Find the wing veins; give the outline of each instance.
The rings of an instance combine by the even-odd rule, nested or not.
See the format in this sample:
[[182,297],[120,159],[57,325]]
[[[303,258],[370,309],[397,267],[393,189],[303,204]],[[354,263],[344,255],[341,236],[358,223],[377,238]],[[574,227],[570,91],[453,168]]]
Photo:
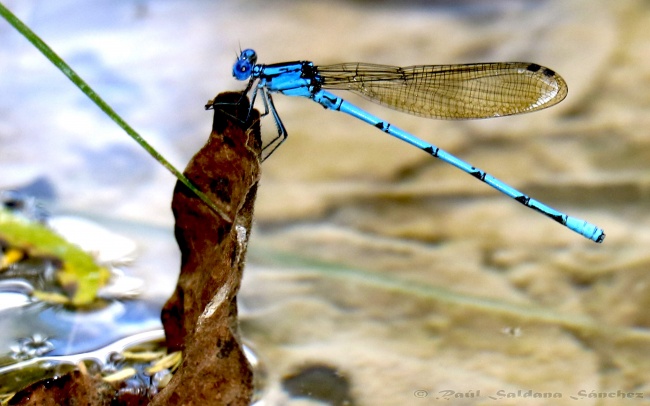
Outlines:
[[372,101],[397,110],[424,117],[447,119],[462,119],[483,118],[516,114],[539,110],[559,103],[567,95],[567,86],[563,79],[550,69],[529,63],[507,62],[505,63],[484,63],[461,65],[421,65],[402,67],[361,63],[347,63],[317,67],[323,88],[348,90]]

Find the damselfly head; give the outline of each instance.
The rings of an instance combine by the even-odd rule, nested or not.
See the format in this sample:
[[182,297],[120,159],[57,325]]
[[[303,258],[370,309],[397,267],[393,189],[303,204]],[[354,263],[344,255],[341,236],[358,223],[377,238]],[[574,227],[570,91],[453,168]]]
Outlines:
[[255,65],[257,60],[257,56],[255,51],[251,49],[247,49],[242,51],[238,59],[233,67],[233,76],[238,80],[247,80],[251,76],[253,68]]

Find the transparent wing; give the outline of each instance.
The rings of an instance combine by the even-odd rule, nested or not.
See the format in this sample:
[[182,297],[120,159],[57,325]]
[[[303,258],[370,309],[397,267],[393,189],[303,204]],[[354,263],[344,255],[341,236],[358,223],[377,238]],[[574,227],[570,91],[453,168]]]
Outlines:
[[516,62],[512,63],[483,63],[460,65],[427,65],[400,67],[360,63],[347,63],[317,67],[323,88],[348,90],[372,101],[409,114],[431,118],[448,119],[467,119],[503,116],[535,111],[557,104],[566,97],[568,89],[564,80],[552,70],[536,64]]

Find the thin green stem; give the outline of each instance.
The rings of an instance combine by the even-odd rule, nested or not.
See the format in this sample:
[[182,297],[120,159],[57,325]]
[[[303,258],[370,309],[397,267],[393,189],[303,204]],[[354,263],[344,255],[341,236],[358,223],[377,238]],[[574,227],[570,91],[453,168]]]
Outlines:
[[231,222],[232,220],[227,214],[228,209],[224,207],[220,207],[212,201],[192,184],[190,180],[186,177],[160,154],[114,111],[92,88],[37,35],[0,2],[0,15],[4,18],[19,32],[29,41],[86,95],[106,114],[123,129],[132,138],[154,158],[166,168],[180,181],[185,185],[220,216],[225,220]]

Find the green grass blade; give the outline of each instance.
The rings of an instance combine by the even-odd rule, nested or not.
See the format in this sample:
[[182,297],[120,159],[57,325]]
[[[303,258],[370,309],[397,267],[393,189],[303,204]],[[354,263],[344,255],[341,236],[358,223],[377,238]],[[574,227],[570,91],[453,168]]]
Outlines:
[[220,207],[199,190],[177,169],[160,154],[114,111],[86,82],[37,35],[0,2],[0,15],[6,20],[29,41],[66,76],[85,94],[106,114],[115,122],[132,138],[153,157],[172,173],[175,177],[185,185],[220,216],[225,220],[230,222],[233,220],[226,214],[228,209],[224,207]]

